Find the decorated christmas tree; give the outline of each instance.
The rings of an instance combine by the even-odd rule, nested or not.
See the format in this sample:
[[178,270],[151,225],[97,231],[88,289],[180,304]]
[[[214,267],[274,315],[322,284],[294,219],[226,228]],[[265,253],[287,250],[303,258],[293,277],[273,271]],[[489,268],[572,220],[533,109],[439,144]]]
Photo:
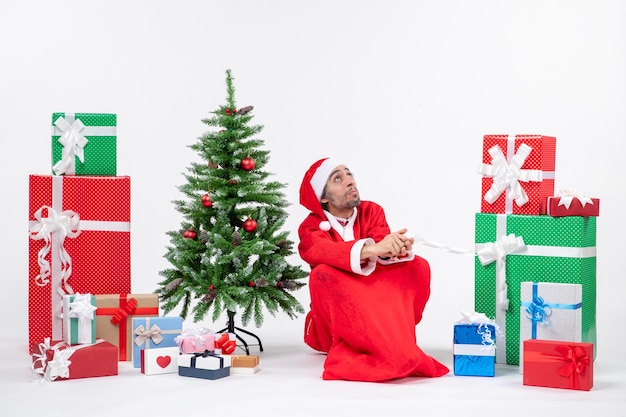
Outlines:
[[305,285],[303,279],[309,275],[299,266],[290,265],[287,258],[295,252],[288,232],[281,229],[287,218],[286,208],[289,204],[282,191],[286,184],[269,180],[271,174],[264,170],[270,153],[262,149],[264,141],[256,136],[263,130],[262,126],[252,124],[252,106],[237,108],[231,70],[226,70],[227,99],[225,105],[221,106],[202,122],[210,127],[190,148],[198,152],[202,162],[192,162],[184,176],[187,182],[177,188],[186,198],[173,201],[176,209],[183,217],[180,231],[169,231],[170,242],[165,255],[171,266],[159,273],[163,278],[156,292],[160,297],[165,315],[180,305],[182,318],[192,315],[194,322],[200,321],[212,312],[211,318],[214,323],[225,311],[228,315],[228,330],[234,331],[233,317],[238,313],[244,326],[252,319],[258,328],[264,322],[264,310],[275,316],[277,311],[285,313],[292,319],[305,310],[292,293]]

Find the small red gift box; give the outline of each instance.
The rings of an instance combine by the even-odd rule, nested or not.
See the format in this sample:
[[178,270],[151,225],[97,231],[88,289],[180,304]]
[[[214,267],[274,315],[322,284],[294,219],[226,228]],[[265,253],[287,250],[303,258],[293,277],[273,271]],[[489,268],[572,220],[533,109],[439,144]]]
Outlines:
[[481,213],[538,215],[543,201],[549,196],[554,195],[556,138],[542,135],[485,135],[483,139],[483,162],[479,169],[479,173],[483,175],[482,184]]
[[67,176],[31,175],[29,179],[29,307],[29,347],[47,337],[56,340],[62,340],[62,309],[63,295],[76,293],[105,294],[129,293],[131,285],[130,270],[130,177]]
[[553,217],[576,216],[588,217],[589,216],[599,216],[599,212],[600,200],[596,198],[591,198],[578,194],[566,192],[561,192],[560,195],[547,197],[545,202],[542,205],[542,210],[541,214],[546,214]]
[[117,347],[102,339],[97,339],[96,343],[71,346],[61,341],[51,341],[47,339],[42,343],[32,345],[33,370],[44,380],[50,381],[118,375]]
[[220,335],[220,337],[215,339],[214,345],[215,347],[215,353],[228,355],[234,352],[236,348],[236,335],[232,333],[225,333]]
[[523,348],[523,385],[547,387],[589,391],[593,385],[593,344],[589,343],[530,339],[524,341]]

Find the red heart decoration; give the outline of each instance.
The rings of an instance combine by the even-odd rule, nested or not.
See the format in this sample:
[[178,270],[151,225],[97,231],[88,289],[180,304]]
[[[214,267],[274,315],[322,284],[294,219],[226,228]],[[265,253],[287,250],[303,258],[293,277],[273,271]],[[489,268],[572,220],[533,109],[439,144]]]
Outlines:
[[171,357],[169,356],[158,356],[156,362],[157,360],[157,364],[162,368],[166,368],[171,362]]

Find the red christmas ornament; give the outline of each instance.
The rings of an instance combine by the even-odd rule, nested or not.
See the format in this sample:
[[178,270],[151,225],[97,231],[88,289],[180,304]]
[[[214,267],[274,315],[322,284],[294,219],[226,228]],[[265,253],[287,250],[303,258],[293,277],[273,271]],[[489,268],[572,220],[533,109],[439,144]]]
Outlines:
[[215,288],[213,284],[211,284],[209,289],[212,290]]
[[231,112],[229,108],[226,108],[225,110],[225,114],[228,116],[232,115],[231,114]]
[[254,219],[248,218],[243,224],[243,228],[245,231],[250,233],[256,231],[257,229],[257,223]]
[[197,234],[194,230],[190,229],[189,229],[184,232],[183,237],[189,239],[196,240],[197,238]]
[[248,283],[249,287],[255,287],[255,283],[252,281],[251,281]]
[[255,163],[254,159],[248,156],[242,160],[240,165],[243,170],[248,171],[252,171],[255,167]]
[[209,195],[210,194],[205,194],[202,198],[202,205],[208,208],[212,207],[213,203]]

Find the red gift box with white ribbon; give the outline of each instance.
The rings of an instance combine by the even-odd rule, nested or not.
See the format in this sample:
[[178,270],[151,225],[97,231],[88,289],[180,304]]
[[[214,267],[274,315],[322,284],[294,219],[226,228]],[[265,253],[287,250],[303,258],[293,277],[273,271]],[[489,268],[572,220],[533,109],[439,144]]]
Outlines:
[[543,201],[549,196],[554,195],[556,137],[537,135],[485,135],[483,139],[483,162],[480,166],[478,171],[482,176],[481,213],[539,215]]
[[70,345],[62,341],[51,341],[47,338],[41,343],[35,343],[31,346],[32,356],[32,368],[35,375],[42,382],[53,382],[51,381],[118,375],[117,347],[102,339],[98,339],[92,344]]
[[29,346],[51,336],[52,340],[63,340],[62,325],[62,304],[64,295],[77,293],[106,294],[130,293],[131,284],[130,269],[130,177],[30,175],[29,180],[29,305],[28,309],[29,325]]
[[600,199],[587,197],[584,193],[574,190],[560,190],[556,196],[547,197],[545,201],[542,205],[542,209],[541,214],[545,214],[554,217],[577,216],[587,217],[592,216],[599,217]]

